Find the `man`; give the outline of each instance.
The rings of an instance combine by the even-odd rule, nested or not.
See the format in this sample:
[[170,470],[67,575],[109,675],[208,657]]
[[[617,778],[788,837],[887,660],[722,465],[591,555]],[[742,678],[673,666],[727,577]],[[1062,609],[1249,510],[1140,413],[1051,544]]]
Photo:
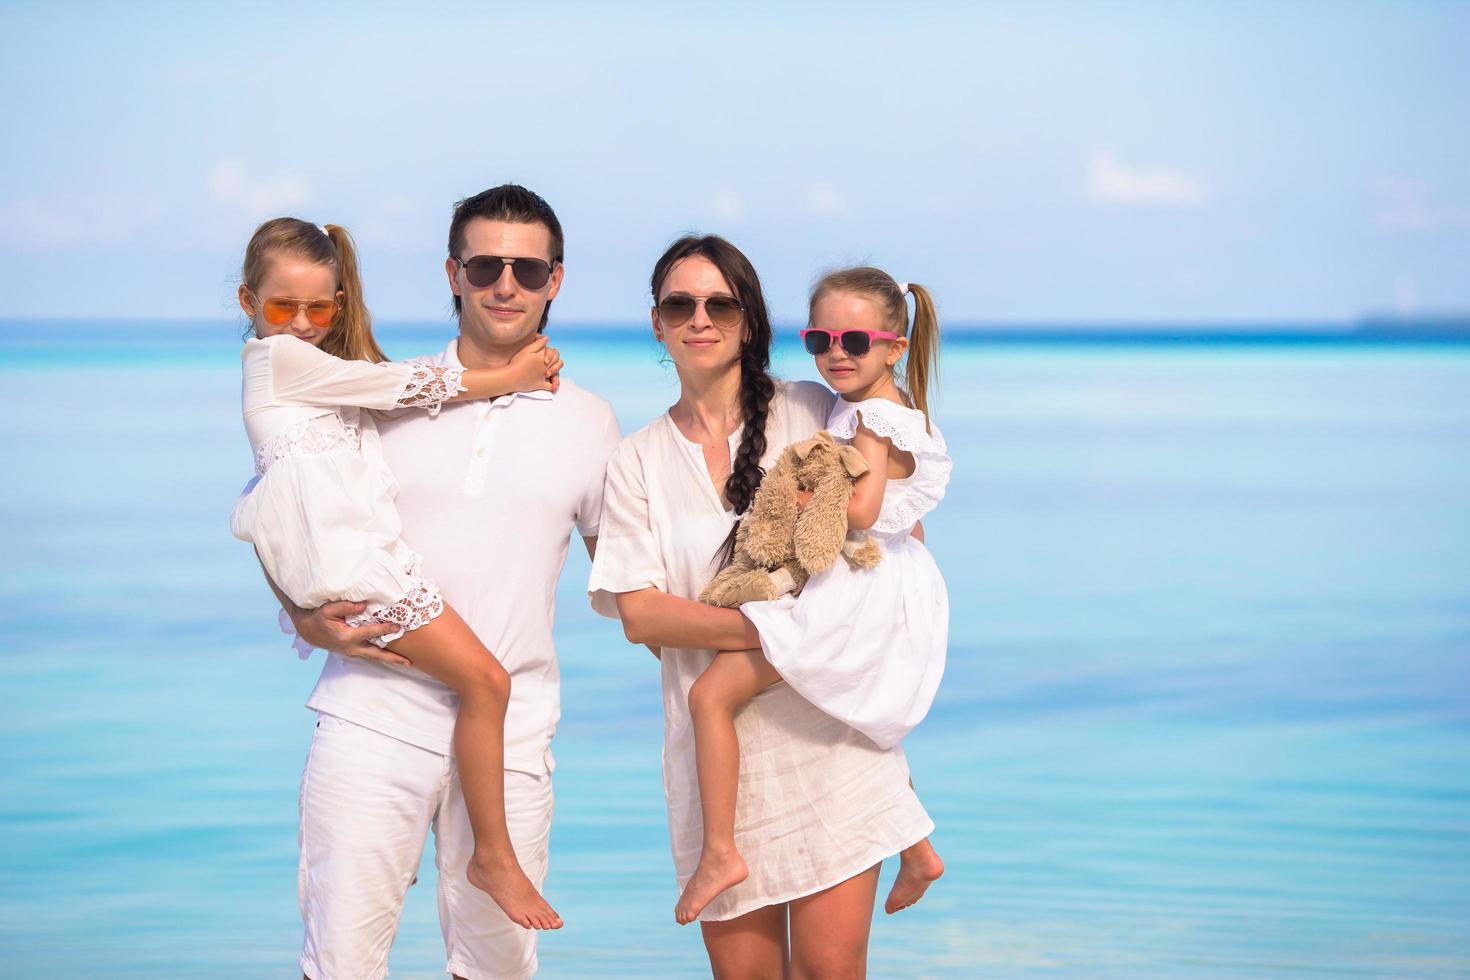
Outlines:
[[[620,433],[608,403],[562,378],[559,389],[445,404],[436,416],[410,409],[379,422],[384,455],[400,486],[397,501],[405,541],[419,554],[449,603],[502,662],[513,682],[505,724],[505,797],[507,821],[519,863],[539,890],[544,883],[552,806],[550,742],[559,718],[559,674],[551,638],[555,588],[574,527],[593,551],[600,518],[604,469]],[[536,934],[512,923],[464,874],[474,845],[450,749],[457,700],[448,688],[368,641],[392,627],[346,625],[362,604],[339,602],[314,610],[286,609],[303,640],[332,652],[307,705],[320,715],[302,783],[299,890],[306,937],[300,967],[310,980],[383,977],[407,887],[411,885],[429,829],[435,832],[441,922],[451,974],[466,980],[518,980],[536,972]],[[564,275],[562,230],[544,199],[518,185],[503,185],[458,202],[451,221],[446,271],[459,319],[459,336],[432,363],[481,368],[502,365],[543,330]]]

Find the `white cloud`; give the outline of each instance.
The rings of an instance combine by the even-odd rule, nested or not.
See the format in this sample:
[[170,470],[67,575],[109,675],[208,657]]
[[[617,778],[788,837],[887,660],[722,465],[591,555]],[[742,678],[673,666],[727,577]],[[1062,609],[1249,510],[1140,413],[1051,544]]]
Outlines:
[[366,209],[354,221],[350,230],[359,245],[394,245],[415,236],[413,220],[424,213],[422,208],[417,209],[409,198],[401,194],[387,194],[377,199],[375,207]]
[[154,204],[134,198],[115,198],[96,195],[63,194],[48,196],[25,196],[0,205],[0,239],[24,247],[42,247],[115,246],[127,243],[138,229],[158,218],[159,210]]
[[1110,152],[1099,150],[1091,155],[1088,169],[1087,186],[1089,197],[1102,204],[1137,205],[1187,206],[1203,203],[1208,198],[1208,190],[1203,180],[1166,168],[1146,170],[1125,168]]
[[294,175],[284,175],[265,180],[253,180],[247,177],[243,167],[237,160],[222,160],[215,164],[209,173],[208,184],[211,197],[220,206],[243,211],[253,217],[267,217],[290,213],[306,203],[309,195],[305,181]]
[[1402,316],[1412,316],[1418,313],[1419,309],[1417,289],[1414,279],[1408,276],[1400,276],[1395,285],[1395,309]]
[[1445,207],[1431,203],[1429,190],[1423,183],[1398,177],[1383,177],[1374,182],[1373,189],[1377,202],[1373,210],[1373,219],[1380,227],[1421,231],[1470,226],[1470,208]]
[[849,206],[845,196],[832,185],[820,181],[808,185],[804,192],[804,200],[807,207],[810,211],[827,214],[833,214],[845,212]]
[[709,206],[716,218],[723,221],[738,221],[745,215],[745,204],[741,195],[734,188],[726,187],[716,192]]

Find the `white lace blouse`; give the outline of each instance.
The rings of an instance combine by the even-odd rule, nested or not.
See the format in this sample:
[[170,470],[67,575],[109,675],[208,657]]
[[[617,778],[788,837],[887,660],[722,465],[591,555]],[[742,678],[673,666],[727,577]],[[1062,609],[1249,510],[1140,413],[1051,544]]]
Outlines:
[[384,460],[373,420],[361,409],[425,408],[434,413],[444,400],[461,391],[463,368],[417,363],[375,363],[337,358],[289,334],[248,341],[242,351],[244,423],[254,456],[257,479],[238,500],[231,517],[232,533],[253,544],[270,578],[298,606],[312,609],[337,598],[369,604],[359,621],[391,622],[399,631],[374,641],[384,645],[435,617],[444,607],[437,585],[424,575],[420,558],[401,540],[401,523],[394,501],[398,487]]

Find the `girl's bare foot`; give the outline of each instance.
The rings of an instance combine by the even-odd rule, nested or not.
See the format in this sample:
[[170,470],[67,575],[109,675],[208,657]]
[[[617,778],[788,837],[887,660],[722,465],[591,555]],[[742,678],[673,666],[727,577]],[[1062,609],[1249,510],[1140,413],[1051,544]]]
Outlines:
[[895,881],[885,901],[885,912],[891,914],[917,903],[923,896],[929,886],[943,874],[945,865],[927,838],[900,853],[901,865]]
[[564,922],[545,900],[514,859],[506,860],[476,855],[467,866],[467,876],[470,883],[488,894],[513,922],[527,929],[560,929]]
[[702,853],[698,866],[677,902],[675,912],[676,921],[682,925],[694,921],[705,907],[722,892],[746,879],[748,872],[747,866],[737,851],[732,848],[726,851],[717,851],[707,848]]

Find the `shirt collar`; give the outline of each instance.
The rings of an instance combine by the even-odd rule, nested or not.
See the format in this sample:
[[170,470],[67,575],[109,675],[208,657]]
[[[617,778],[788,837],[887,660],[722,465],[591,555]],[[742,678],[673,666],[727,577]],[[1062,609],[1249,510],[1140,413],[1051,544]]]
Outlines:
[[[516,398],[528,398],[538,400],[550,400],[554,399],[554,393],[548,390],[538,390],[525,392],[513,392],[498,396],[491,400],[492,404],[500,405],[508,404]],[[457,354],[459,337],[454,337],[449,343],[442,356],[442,365],[448,367],[464,367]]]

